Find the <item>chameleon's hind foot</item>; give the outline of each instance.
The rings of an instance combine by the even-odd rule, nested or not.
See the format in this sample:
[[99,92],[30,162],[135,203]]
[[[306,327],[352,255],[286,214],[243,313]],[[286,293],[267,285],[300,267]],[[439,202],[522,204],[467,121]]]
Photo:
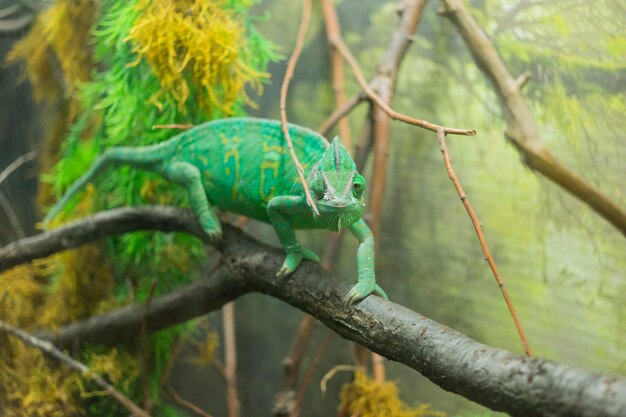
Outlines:
[[344,298],[344,302],[348,304],[353,304],[365,298],[371,294],[375,293],[388,301],[388,297],[384,290],[377,284],[374,282],[365,282],[357,282]]
[[303,259],[310,260],[314,262],[319,262],[320,258],[317,254],[310,250],[305,248],[300,248],[299,252],[291,252],[286,254],[286,257],[281,268],[276,275],[277,277],[282,278],[286,277],[292,274],[299,265]]
[[219,221],[212,212],[206,215],[200,216],[199,221],[203,229],[208,236],[211,242],[216,242],[220,240],[222,236],[222,232],[221,225]]

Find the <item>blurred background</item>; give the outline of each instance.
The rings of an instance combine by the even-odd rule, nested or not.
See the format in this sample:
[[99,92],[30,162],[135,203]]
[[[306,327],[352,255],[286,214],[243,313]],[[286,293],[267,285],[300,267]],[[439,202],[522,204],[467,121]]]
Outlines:
[[[442,5],[433,0],[425,8],[414,42],[401,66],[393,107],[400,112],[447,126],[477,129],[476,137],[450,136],[448,142],[455,170],[482,224],[489,245],[536,355],[590,370],[626,376],[626,241],[623,234],[570,194],[524,166],[517,151],[504,138],[505,123],[494,90],[477,67],[453,24],[436,12]],[[626,8],[622,2],[594,0],[485,0],[468,2],[475,17],[490,36],[514,77],[529,69],[533,76],[523,92],[540,127],[543,142],[560,160],[606,194],[621,207],[626,207],[626,100]],[[468,217],[444,169],[435,134],[396,122],[392,124],[388,171],[377,257],[377,278],[392,300],[487,344],[523,354],[513,322],[486,263]],[[243,416],[268,416],[280,384],[281,364],[303,313],[267,296],[252,293],[236,301],[236,318],[239,390]],[[287,109],[290,121],[313,128],[319,126],[334,108],[327,41],[320,6],[315,2],[311,26],[290,90]],[[25,152],[39,148],[54,106],[43,109],[32,100],[28,82],[22,82],[18,65],[4,66],[0,69],[0,171]],[[343,0],[336,3],[344,38],[370,79],[397,23],[397,3],[368,0]],[[255,25],[262,34],[277,45],[283,58],[269,64],[270,81],[260,96],[250,95],[258,106],[247,110],[252,115],[279,119],[279,90],[298,27],[302,3],[268,0],[254,6]],[[0,184],[0,245],[35,233],[38,164],[30,161]],[[400,397],[410,405],[427,404],[452,416],[499,415],[455,395],[445,392],[409,368],[386,360],[387,378],[398,381]],[[350,375],[342,372],[329,382],[329,391],[322,396],[318,382],[334,365],[352,363],[352,344],[335,336],[316,373],[302,408],[302,416],[336,415],[339,387],[350,380]],[[216,372],[181,360],[171,375],[178,392],[217,416],[226,415],[224,385]],[[338,279],[351,281],[356,279],[355,242],[347,238],[336,270]],[[301,241],[323,254],[327,233],[319,231],[298,234]],[[23,35],[25,29],[0,34],[0,61]],[[246,231],[270,243],[277,243],[270,226],[251,222]],[[348,118],[355,136],[363,124],[368,106],[362,105]],[[347,70],[347,96],[358,91],[358,86]],[[218,313],[207,318],[218,333],[222,322]],[[319,344],[325,332],[321,325],[315,329],[313,346]],[[365,173],[371,175],[371,160]]]

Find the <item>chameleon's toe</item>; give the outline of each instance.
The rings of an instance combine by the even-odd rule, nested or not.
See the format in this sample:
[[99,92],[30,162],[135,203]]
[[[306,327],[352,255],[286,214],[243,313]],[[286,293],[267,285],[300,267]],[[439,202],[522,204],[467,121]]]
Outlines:
[[375,282],[357,282],[344,298],[344,302],[348,304],[353,304],[363,299],[375,291],[376,287]]
[[222,235],[221,231],[219,230],[209,230],[211,231],[206,231],[207,234],[210,241],[210,242],[215,243],[217,242],[221,239]]
[[305,259],[315,262],[320,262],[320,258],[316,253],[311,250],[305,248],[301,248],[301,251],[304,258]]
[[278,272],[276,276],[280,278],[286,277],[292,274],[299,265],[303,258],[303,254],[299,252],[294,253],[287,253],[285,260],[281,268]]
[[201,216],[199,220],[202,227],[208,236],[211,242],[215,242],[221,240],[222,232],[221,225],[217,219],[213,214],[206,214],[208,215]]
[[386,300],[389,300],[389,298],[384,290],[377,284],[376,284],[373,292],[380,296]]

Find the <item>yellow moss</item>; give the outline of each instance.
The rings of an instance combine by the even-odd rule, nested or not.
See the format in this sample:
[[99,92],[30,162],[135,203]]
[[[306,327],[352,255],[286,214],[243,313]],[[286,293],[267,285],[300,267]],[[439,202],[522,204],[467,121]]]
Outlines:
[[[4,320],[27,330],[57,327],[65,322],[88,316],[99,310],[102,304],[108,303],[112,306],[111,290],[113,286],[112,276],[99,245],[93,244],[24,265],[18,266],[0,274],[0,316]],[[0,333],[0,400],[3,416],[47,416],[58,417],[70,415],[80,415],[84,413],[79,398],[84,382],[80,375],[51,360],[46,359],[38,349],[26,346],[20,341],[4,333]],[[93,369],[105,375],[114,382],[126,386],[133,377],[134,360],[128,355],[113,351],[105,355],[95,355],[91,357]],[[81,200],[76,211],[79,216],[92,211],[93,187],[88,187],[86,198]],[[52,289],[49,284],[49,277],[61,274]]]
[[[48,127],[39,160],[41,172],[47,172],[56,163],[61,143],[78,111],[78,105],[75,99],[75,93],[79,83],[89,80],[93,65],[90,43],[90,28],[94,22],[97,10],[95,0],[57,0],[52,6],[38,15],[28,34],[14,45],[13,50],[7,55],[7,63],[24,62],[23,77],[29,80],[33,88],[33,95],[36,100],[54,103],[46,112],[50,120],[46,123]],[[41,206],[51,203],[52,195],[49,184],[40,181],[38,202]]]
[[202,366],[206,366],[212,364],[215,357],[215,354],[219,346],[219,335],[214,331],[208,331],[205,338],[195,344],[196,355],[188,359],[189,362],[198,365]]
[[33,321],[37,316],[38,308],[41,304],[45,296],[45,292],[41,284],[36,277],[36,267],[32,265],[21,265],[0,274],[0,317],[6,321],[21,327],[32,325]]
[[[92,353],[87,361],[91,372],[98,375],[103,376],[111,382],[115,386],[127,392],[131,384],[139,374],[139,368],[136,357],[113,347],[108,353],[102,354],[98,354]],[[82,390],[81,396],[93,396],[92,393]],[[108,395],[106,392],[104,395]]]
[[[227,114],[233,113],[233,105],[241,97],[251,104],[245,90],[246,85],[250,85],[259,92],[262,88],[260,79],[269,76],[265,73],[256,71],[244,63],[241,52],[246,41],[243,21],[234,11],[228,10],[226,0],[144,0],[139,3],[140,15],[131,31],[128,39],[134,43],[133,49],[138,55],[138,60],[145,58],[161,82],[164,88],[175,99],[181,112],[185,112],[187,99],[196,100],[201,108],[209,114],[217,107]],[[192,84],[201,86],[196,97],[190,97]],[[158,108],[161,104],[158,96],[150,99]]]
[[354,381],[343,386],[340,393],[340,404],[339,409],[346,415],[364,417],[421,417],[425,416],[440,417],[445,417],[447,413],[431,410],[429,404],[423,404],[415,408],[411,408],[400,400],[398,396],[398,388],[395,382],[388,381],[378,382],[370,378],[363,371],[356,371]]
[[82,409],[77,401],[77,381],[78,375],[46,359],[40,350],[24,345],[21,341],[11,338],[0,344],[0,384],[3,402],[2,415],[9,417],[27,416],[40,417],[60,417],[70,415],[83,415]]
[[[93,65],[89,43],[89,30],[94,21],[96,13],[96,4],[94,0],[57,0],[54,5],[38,16],[30,31],[23,39],[16,43],[13,49],[8,56],[8,63],[14,63],[20,61],[25,61],[25,77],[29,79],[33,86],[35,98],[41,100],[45,98],[49,99],[51,94],[55,96],[66,90],[71,94],[79,83],[88,80]],[[60,66],[62,74],[57,74],[56,65]]]

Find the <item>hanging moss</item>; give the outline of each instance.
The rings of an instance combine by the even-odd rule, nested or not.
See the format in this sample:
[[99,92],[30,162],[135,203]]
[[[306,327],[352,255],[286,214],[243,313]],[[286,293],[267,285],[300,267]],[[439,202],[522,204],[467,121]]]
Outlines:
[[[28,80],[31,84],[34,98],[49,105],[46,112],[48,120],[45,138],[42,142],[39,163],[42,171],[48,171],[58,160],[58,154],[60,146],[67,133],[68,126],[73,123],[79,110],[75,95],[81,83],[87,82],[94,67],[89,33],[97,14],[96,0],[56,0],[50,8],[38,15],[28,34],[14,45],[7,57],[7,63],[24,63],[23,78]],[[53,200],[48,184],[40,183],[37,198],[39,204],[49,204]]]
[[[33,87],[34,97],[39,100],[50,99],[49,95],[67,94],[71,96],[81,82],[87,81],[93,66],[92,54],[89,45],[89,31],[94,21],[96,14],[96,4],[94,0],[57,0],[49,9],[39,15],[30,31],[23,39],[16,43],[13,49],[8,56],[8,63],[24,62],[25,66],[24,76],[30,81]],[[59,72],[55,66],[61,67]]]
[[378,382],[368,377],[364,371],[357,371],[352,382],[344,385],[341,390],[340,395],[340,404],[339,408],[343,415],[365,417],[422,417],[426,416],[439,417],[445,417],[447,414],[443,412],[431,410],[429,404],[423,404],[415,408],[411,408],[399,399],[398,394],[398,388],[395,382],[390,381]]
[[[163,106],[162,93],[170,94],[176,102],[179,110],[185,114],[188,100],[195,100],[206,114],[211,114],[213,108],[220,108],[224,114],[234,114],[233,104],[242,100],[251,103],[245,91],[246,84],[260,92],[262,88],[261,80],[269,75],[254,69],[245,59],[251,52],[246,37],[244,19],[223,0],[204,1],[200,0],[142,0],[138,5],[139,15],[130,32],[129,39],[134,41],[133,50],[138,56],[133,66],[145,58],[164,88],[149,100],[157,106]],[[167,26],[169,30],[162,30]]]

